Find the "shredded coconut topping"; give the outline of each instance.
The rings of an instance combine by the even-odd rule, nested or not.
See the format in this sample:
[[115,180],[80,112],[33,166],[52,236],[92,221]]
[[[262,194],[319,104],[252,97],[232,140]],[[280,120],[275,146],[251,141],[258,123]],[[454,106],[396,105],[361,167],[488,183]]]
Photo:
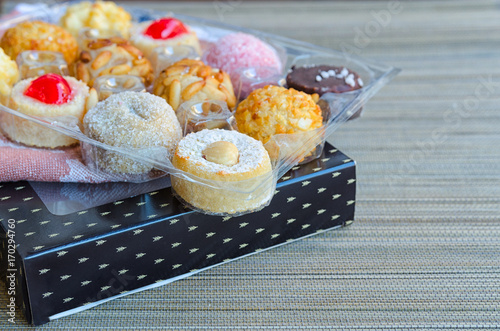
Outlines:
[[177,142],[181,137],[181,130],[174,112],[164,99],[148,93],[140,92],[124,92],[110,96],[105,100],[100,102],[87,113],[84,119],[84,125],[92,138],[116,146],[128,146],[137,148],[148,147],[168,147],[172,152]]

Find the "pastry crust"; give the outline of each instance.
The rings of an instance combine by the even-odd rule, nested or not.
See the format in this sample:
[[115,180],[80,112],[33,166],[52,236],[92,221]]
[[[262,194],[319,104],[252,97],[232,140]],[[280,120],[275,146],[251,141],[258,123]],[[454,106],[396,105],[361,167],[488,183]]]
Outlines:
[[[229,189],[217,189],[172,175],[172,187],[178,196],[194,208],[216,214],[234,214],[262,208],[271,198],[274,191],[273,180],[271,174],[272,168],[268,153],[260,142],[236,131],[232,131],[215,129],[216,130],[204,130],[187,135],[178,145],[172,161],[173,165],[178,169],[201,178],[217,182],[233,182],[231,187],[239,192]],[[207,161],[202,152],[211,144],[220,141],[227,141],[233,143],[239,151],[238,163],[231,166]],[[261,190],[250,195],[244,192],[258,186]],[[258,177],[258,181],[251,181]]]
[[99,1],[99,0],[94,3],[86,1],[68,6],[67,11],[60,21],[61,26],[68,31],[75,37],[77,37],[80,30],[83,28],[87,27],[99,30],[101,32],[117,31],[122,37],[127,38],[129,37],[129,30],[131,26],[131,15],[122,8],[111,1]]
[[154,82],[153,93],[165,99],[172,107],[175,111],[184,101],[197,101],[216,100],[225,101],[230,109],[235,107],[236,99],[231,81],[227,73],[206,65],[202,61],[190,59],[184,59],[175,63],[161,72]]
[[311,95],[291,89],[287,89],[282,87],[268,85],[262,88],[255,90],[244,100],[239,104],[235,113],[235,117],[239,131],[265,143],[275,134],[289,134],[310,131],[321,127],[323,123],[322,113],[320,108],[315,102]]
[[21,52],[30,50],[51,51],[62,53],[67,63],[70,64],[74,62],[77,56],[78,46],[75,38],[61,27],[48,23],[40,21],[27,21],[19,24],[7,30],[0,41],[0,45],[13,61]]
[[[171,155],[182,137],[182,130],[173,110],[163,99],[146,92],[124,92],[112,95],[88,111],[83,120],[84,132],[88,137],[111,146],[129,148],[145,149],[157,147],[165,147]],[[98,148],[92,161],[96,163],[99,168],[111,173],[122,174],[143,174],[148,172],[152,169],[150,165],[138,162],[111,151]]]
[[132,33],[130,39],[131,43],[136,47],[142,51],[147,58],[150,58],[154,48],[161,46],[178,46],[182,45],[191,46],[199,54],[201,54],[201,49],[199,41],[195,32],[186,26],[188,33],[167,40],[155,39],[151,37],[144,34],[144,30],[153,22],[151,21],[138,24],[132,28]]
[[[84,115],[86,108],[86,102],[89,95],[89,88],[83,83],[78,81],[72,77],[64,77],[70,86],[72,91],[71,99],[67,103],[59,105],[46,104],[30,97],[24,95],[24,92],[35,78],[26,79],[19,82],[13,87],[9,105],[9,107],[27,115],[39,117],[50,118],[56,120],[58,117],[69,116],[76,118],[80,123]],[[28,120],[23,119],[17,116],[9,114],[4,114],[4,118],[0,122],[0,126],[3,132],[11,139],[29,146],[52,148],[67,146],[77,143],[77,140]]]

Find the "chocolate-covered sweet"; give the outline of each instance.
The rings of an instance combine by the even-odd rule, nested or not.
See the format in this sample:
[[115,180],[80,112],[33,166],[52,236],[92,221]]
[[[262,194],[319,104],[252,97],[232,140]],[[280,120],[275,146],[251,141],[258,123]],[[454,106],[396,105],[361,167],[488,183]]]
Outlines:
[[342,93],[354,90],[359,89],[363,86],[363,82],[357,73],[344,67],[338,67],[327,65],[318,65],[316,66],[292,67],[292,71],[287,75],[286,80],[288,86],[301,91],[311,94],[316,93],[322,95],[329,92],[336,93]]
[[[363,81],[357,73],[344,67],[338,67],[327,65],[316,65],[314,66],[292,67],[291,72],[287,75],[286,80],[288,87],[311,94],[316,93],[321,96],[326,93],[343,93],[359,89],[363,87]],[[319,103],[324,115],[330,112],[328,102]],[[349,119],[353,119],[359,117],[362,111],[362,106],[351,115]]]

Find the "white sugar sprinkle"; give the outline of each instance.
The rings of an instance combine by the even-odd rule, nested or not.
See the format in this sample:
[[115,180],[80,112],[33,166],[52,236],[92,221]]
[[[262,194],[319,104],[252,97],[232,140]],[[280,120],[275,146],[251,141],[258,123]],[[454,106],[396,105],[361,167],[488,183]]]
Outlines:
[[349,74],[345,79],[346,84],[347,84],[352,87],[355,87],[354,75],[353,74]]
[[328,72],[329,76],[333,76],[331,77],[335,76],[335,71],[332,69],[331,68]]
[[318,82],[322,81],[322,77],[319,75],[317,75],[315,80]]
[[343,68],[340,74],[342,77],[347,77],[349,73],[349,71],[345,68]]
[[362,87],[363,86],[363,82],[361,78],[358,78],[358,84]]
[[320,74],[322,77],[322,78],[326,79],[329,78],[329,73],[326,71],[321,71]]
[[[239,132],[216,129],[210,130],[204,130],[189,134],[178,144],[177,154],[181,157],[188,158],[198,166],[205,171],[213,173],[217,173],[221,171],[228,173],[236,173],[247,172],[258,167],[263,161],[267,153],[261,142]],[[210,162],[203,158],[203,150],[212,143],[218,141],[227,141],[231,142],[238,148],[239,154],[239,161],[236,165],[230,166]]]

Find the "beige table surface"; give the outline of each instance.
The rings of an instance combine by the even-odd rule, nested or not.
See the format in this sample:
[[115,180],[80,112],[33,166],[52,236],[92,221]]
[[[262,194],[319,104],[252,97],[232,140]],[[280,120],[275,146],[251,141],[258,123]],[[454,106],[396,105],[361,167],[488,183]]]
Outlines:
[[[83,312],[57,320],[37,329],[67,330],[84,328],[113,330],[232,329],[246,328],[263,329],[417,330],[500,329],[500,2],[486,0],[462,1],[250,2],[222,0],[202,2],[140,2],[141,6],[214,19],[352,52],[361,56],[400,67],[404,71],[365,106],[364,117],[344,125],[329,140],[358,162],[356,219],[352,226],[323,234],[215,268],[169,285],[121,298]],[[0,328],[28,329],[20,315],[15,325],[8,324],[5,312],[8,299],[2,287],[0,298]]]

